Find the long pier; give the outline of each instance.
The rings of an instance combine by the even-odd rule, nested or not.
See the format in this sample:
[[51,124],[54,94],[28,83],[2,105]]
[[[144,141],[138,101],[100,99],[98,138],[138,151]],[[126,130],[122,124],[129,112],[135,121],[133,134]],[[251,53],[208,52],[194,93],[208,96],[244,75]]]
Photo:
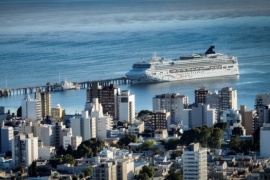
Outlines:
[[[54,88],[60,85],[57,83],[51,84],[53,83],[48,83],[44,85],[35,86],[31,86],[21,87],[14,88],[0,89],[0,97],[5,97],[13,95],[30,94],[38,91],[38,90],[42,92],[51,92],[55,91]],[[90,87],[92,87],[93,84],[98,82],[102,87],[107,86],[111,84],[120,85],[132,84],[131,83],[131,81],[125,77],[122,77],[118,78],[110,79],[86,81],[78,82],[72,82],[73,84],[77,84],[82,89],[86,89]]]

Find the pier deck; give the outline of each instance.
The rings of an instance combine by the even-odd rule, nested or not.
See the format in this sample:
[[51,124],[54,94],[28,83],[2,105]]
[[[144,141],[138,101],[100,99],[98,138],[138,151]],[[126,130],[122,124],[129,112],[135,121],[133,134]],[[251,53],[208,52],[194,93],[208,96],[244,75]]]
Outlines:
[[[55,86],[59,86],[59,84],[55,83],[48,83],[44,85],[32,86],[20,87],[14,88],[0,89],[0,97],[5,97],[13,95],[26,94],[30,94],[35,92],[38,90],[40,90],[42,92],[53,92]],[[93,84],[97,82],[101,85],[104,86],[111,85],[109,84],[122,85],[131,84],[131,81],[125,77],[122,77],[118,78],[111,79],[97,80],[93,80],[78,82],[72,82],[75,84],[79,84],[81,89],[87,89],[88,87],[92,87]]]

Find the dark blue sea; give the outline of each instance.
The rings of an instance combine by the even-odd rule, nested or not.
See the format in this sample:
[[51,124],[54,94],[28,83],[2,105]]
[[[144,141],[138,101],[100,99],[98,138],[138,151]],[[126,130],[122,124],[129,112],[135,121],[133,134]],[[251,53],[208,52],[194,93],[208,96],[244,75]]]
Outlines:
[[[189,104],[194,102],[194,90],[202,85],[211,90],[219,90],[223,87],[230,86],[238,91],[238,106],[244,104],[250,109],[254,109],[254,102],[256,94],[263,93],[270,93],[270,0],[221,0],[217,1],[211,0],[127,0],[95,0],[89,1],[69,0],[27,0],[23,1],[4,0],[0,2],[0,88],[8,88],[35,85],[43,85],[49,82],[58,82],[60,72],[61,80],[77,81],[105,79],[115,77],[122,77],[131,68],[133,63],[143,59],[149,59],[154,51],[161,57],[174,58],[195,52],[204,53],[210,45],[215,45],[217,52],[237,56],[239,61],[240,77],[228,77],[163,83],[117,86],[121,89],[130,89],[136,100],[136,112],[145,109],[152,110],[152,96],[163,93],[179,93],[189,96]],[[70,114],[82,111],[86,100],[86,89],[76,91],[56,92],[52,93],[52,104],[53,108],[58,102]],[[12,97],[0,98],[0,106],[4,106],[12,112],[16,112],[24,96],[19,94]]]

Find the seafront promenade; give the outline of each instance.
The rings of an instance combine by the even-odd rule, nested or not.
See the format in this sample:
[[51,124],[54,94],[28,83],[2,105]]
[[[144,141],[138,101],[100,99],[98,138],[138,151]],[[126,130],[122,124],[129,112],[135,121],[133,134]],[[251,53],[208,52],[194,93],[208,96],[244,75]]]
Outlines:
[[[42,92],[53,92],[56,86],[60,86],[59,85],[58,83],[48,83],[44,85],[30,86],[21,87],[13,88],[0,89],[0,97],[5,97],[13,95],[30,94],[35,92],[38,90],[40,90]],[[109,79],[99,80],[93,80],[78,82],[72,82],[73,84],[77,84],[79,85],[81,89],[85,89],[91,87],[94,83],[99,82],[100,85],[104,86],[112,84],[118,85],[122,85],[131,84],[131,82],[128,78],[124,77],[120,77],[120,78]]]

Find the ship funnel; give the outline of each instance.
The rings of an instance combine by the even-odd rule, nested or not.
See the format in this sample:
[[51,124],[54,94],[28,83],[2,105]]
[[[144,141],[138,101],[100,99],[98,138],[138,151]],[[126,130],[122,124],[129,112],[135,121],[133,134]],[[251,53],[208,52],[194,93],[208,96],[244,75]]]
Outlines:
[[215,54],[215,50],[214,52],[215,46],[210,46],[206,52],[205,51],[206,56],[208,54]]

